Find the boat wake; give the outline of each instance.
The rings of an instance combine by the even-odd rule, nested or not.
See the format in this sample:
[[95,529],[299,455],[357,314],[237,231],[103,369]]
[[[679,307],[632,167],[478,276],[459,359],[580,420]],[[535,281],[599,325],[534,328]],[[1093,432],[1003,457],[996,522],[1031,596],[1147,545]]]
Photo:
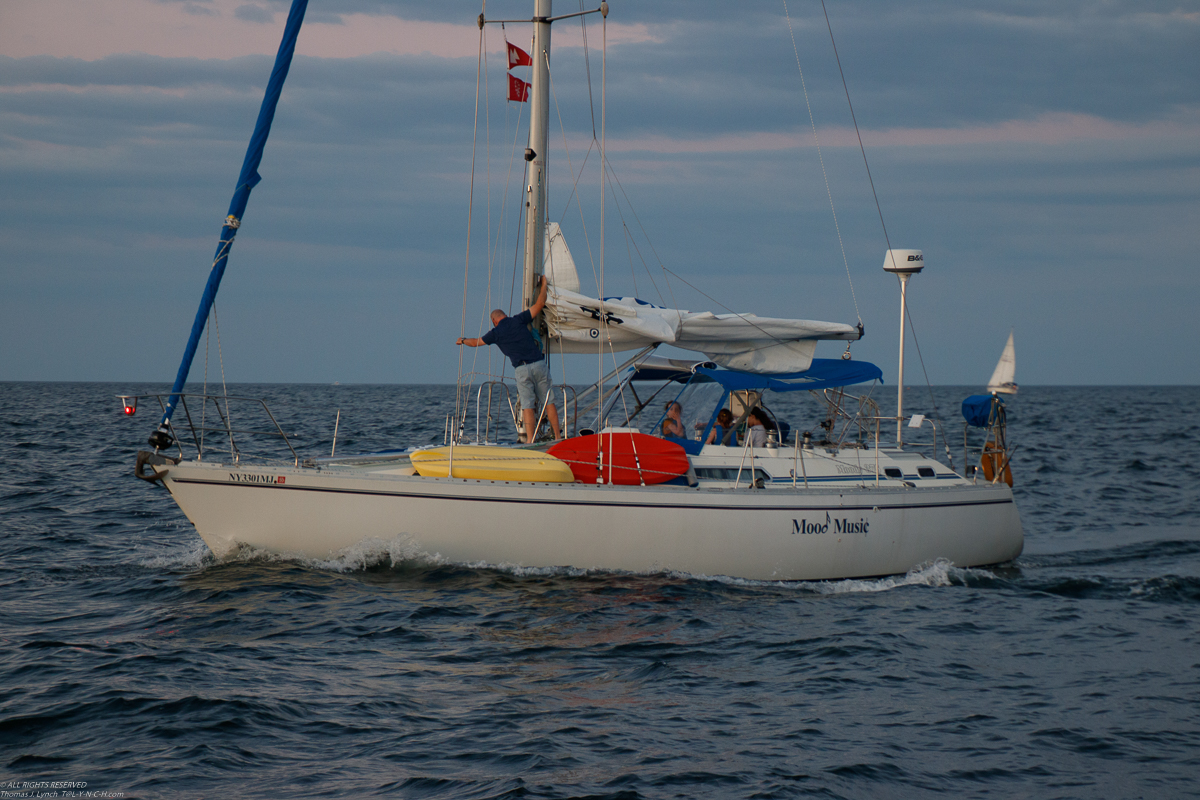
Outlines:
[[[461,563],[425,551],[404,535],[388,540],[368,539],[324,560],[295,554],[277,553],[244,546],[224,561],[214,558],[202,542],[168,548],[138,560],[139,567],[159,571],[201,572],[234,564],[290,564],[317,571],[344,574],[396,570],[423,572],[441,570],[499,573],[519,579],[629,578],[717,584],[736,589],[768,589],[822,596],[868,594],[912,587],[1004,587],[1022,592],[1078,598],[1138,599],[1142,601],[1191,604],[1200,601],[1200,578],[1177,575],[1043,575],[1036,579],[1019,569],[1006,571],[958,567],[942,558],[918,566],[904,574],[877,578],[818,581],[773,581],[695,574],[671,570],[639,572],[579,567],[531,567],[483,562]],[[1096,555],[1073,553],[1022,559],[1021,568],[1062,567],[1064,562],[1092,564]],[[1194,543],[1171,543],[1193,555]],[[1140,551],[1136,544],[1122,551]]]
[[449,565],[449,560],[424,552],[404,536],[388,540],[376,538],[362,541],[324,559],[308,557],[297,553],[280,553],[243,545],[230,555],[222,559],[216,558],[202,541],[163,549],[138,561],[140,567],[157,570],[179,570],[192,571],[232,564],[264,563],[293,564],[317,570],[342,573],[357,572],[380,568],[397,568],[403,565],[439,567]]
[[141,559],[137,562],[140,567],[152,570],[164,570],[168,571],[179,570],[190,571],[203,568],[218,562],[209,549],[202,540],[193,540],[174,546],[162,548],[159,552]]
[[822,581],[809,584],[818,594],[868,593],[888,591],[895,589],[912,586],[944,587],[954,585],[965,585],[977,578],[994,578],[994,575],[986,570],[956,567],[946,559],[938,559],[910,569],[905,575],[871,579],[849,579],[837,581]]
[[461,563],[424,551],[407,537],[399,536],[389,540],[367,539],[326,559],[312,558],[298,554],[279,553],[243,546],[234,554],[222,560],[215,559],[201,541],[190,546],[173,548],[140,561],[140,566],[155,569],[178,570],[200,570],[222,565],[256,563],[293,564],[321,571],[351,573],[382,569],[454,568],[505,573],[515,578],[660,577],[675,581],[713,582],[733,587],[756,588],[764,587],[781,588],[822,595],[881,592],[911,586],[945,587],[995,581],[998,576],[986,570],[955,567],[949,560],[938,559],[916,567],[905,574],[869,579],[850,579],[826,581],[775,581],[695,574],[671,570],[639,572],[566,566],[537,567],[481,562]]

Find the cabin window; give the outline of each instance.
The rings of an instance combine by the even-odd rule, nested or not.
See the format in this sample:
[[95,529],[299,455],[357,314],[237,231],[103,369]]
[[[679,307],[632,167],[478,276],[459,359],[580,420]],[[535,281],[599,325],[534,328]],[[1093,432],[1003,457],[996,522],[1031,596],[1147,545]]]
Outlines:
[[932,478],[936,477],[934,469],[930,467],[918,467],[918,473],[921,478]]
[[903,475],[901,469],[892,467],[888,467],[884,469],[886,477],[897,479],[902,479]]
[[[706,480],[721,480],[734,481],[738,479],[739,468],[735,467],[695,467],[694,469],[697,479]],[[741,482],[747,483],[760,478],[767,482],[772,480],[770,475],[763,469],[754,469],[752,477],[750,468],[743,468],[741,472]]]

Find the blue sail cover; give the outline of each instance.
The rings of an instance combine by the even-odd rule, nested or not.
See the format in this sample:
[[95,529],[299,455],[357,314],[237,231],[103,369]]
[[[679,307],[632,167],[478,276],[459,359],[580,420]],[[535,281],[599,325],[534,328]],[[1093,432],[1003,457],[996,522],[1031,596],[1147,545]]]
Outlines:
[[222,230],[208,281],[204,290],[180,367],[158,429],[165,432],[185,383],[223,275],[232,243],[246,208],[251,191],[261,180],[258,169],[269,134],[277,104],[292,61],[299,32],[303,22],[308,0],[293,0],[283,36],[256,123]]
[[728,390],[769,390],[784,392],[819,389],[866,383],[882,379],[882,371],[875,365],[868,362],[833,359],[813,359],[810,368],[805,372],[770,375],[764,375],[701,367],[695,371],[720,384]]
[[962,407],[962,414],[968,425],[983,428],[988,427],[993,403],[1003,405],[1003,400],[997,396],[989,395],[974,395],[963,400]]

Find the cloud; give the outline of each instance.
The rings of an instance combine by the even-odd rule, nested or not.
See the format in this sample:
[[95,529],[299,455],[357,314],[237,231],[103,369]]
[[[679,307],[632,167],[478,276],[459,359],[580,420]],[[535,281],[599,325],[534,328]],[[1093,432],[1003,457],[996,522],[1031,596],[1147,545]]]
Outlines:
[[[1200,205],[1200,108],[1195,19],[1168,3],[1002,2],[984,10],[955,3],[918,0],[914,3],[846,2],[829,9],[892,244],[924,248],[930,264],[911,294],[934,381],[983,380],[995,362],[994,346],[977,355],[972,340],[1017,325],[1020,340],[1055,344],[1023,351],[1021,382],[1111,382],[1097,348],[1136,360],[1138,351],[1162,353],[1161,363],[1192,364],[1188,348],[1200,332],[1189,308],[1200,300],[1190,249]],[[238,0],[114,0],[76,6],[81,28],[54,32],[42,14],[64,13],[64,0],[10,0],[1,26],[0,117],[0,340],[0,378],[171,378],[272,64],[286,3],[256,0],[255,7],[275,15],[271,26],[237,18]],[[455,364],[440,345],[457,334],[470,192],[478,30],[459,4],[330,0],[304,30],[219,304],[235,380],[453,380]],[[818,161],[782,4],[748,4],[731,19],[728,4],[664,1],[614,6],[609,20],[607,146],[621,186],[607,216],[608,287],[700,309],[710,301],[656,270],[659,259],[726,305],[771,315],[855,320],[838,238],[844,241],[868,335],[855,354],[893,363],[895,288],[878,269],[885,245],[819,6],[788,4],[823,151]],[[514,255],[526,106],[504,103],[500,31],[491,29],[478,132],[468,310],[505,305]],[[583,273],[599,254],[596,155],[590,154],[579,187],[586,231],[564,176],[580,169],[599,118],[598,27],[589,26],[592,107],[577,21],[555,27],[551,217],[561,219]],[[1143,359],[1139,381],[1200,380]],[[1167,342],[1137,320],[1179,319]],[[526,14],[525,4],[491,2],[488,14]],[[156,332],[122,349],[132,325]],[[653,293],[642,259],[654,270],[662,296]],[[826,181],[837,207],[839,230],[832,225]],[[268,359],[298,343],[300,356]],[[494,295],[484,303],[489,262]]]
[[244,4],[246,5],[239,5],[234,11],[234,15],[237,19],[254,23],[273,23],[275,15],[271,10],[260,5]]
[[[93,60],[116,54],[141,53],[166,57],[231,58],[255,54],[274,54],[279,46],[283,15],[290,4],[276,2],[248,4],[238,0],[210,0],[202,5],[166,0],[105,0],[80,6],[75,0],[7,0],[0,32],[0,55],[16,58],[45,55]],[[328,58],[350,58],[375,53],[408,54],[434,53],[444,57],[473,57],[478,53],[479,30],[475,22],[476,14],[450,3],[454,13],[401,17],[387,4],[348,4],[310,8],[296,49],[299,54]],[[643,25],[615,22],[608,26],[611,43],[653,40]],[[559,46],[573,47],[579,38],[578,26],[565,27]],[[503,45],[500,31],[489,28],[492,52],[499,54]]]
[[214,16],[218,13],[214,9],[207,5],[203,5],[197,2],[187,2],[182,5],[182,11],[187,14],[197,16]]
[[[974,121],[1032,119],[1047,113],[1071,113],[1134,121],[1160,118],[1173,104],[1200,105],[1200,84],[1190,77],[1200,72],[1200,15],[1159,3],[1061,3],[1031,7],[1014,1],[980,9],[931,1],[901,7],[881,2],[838,3],[832,16],[850,89],[868,127],[914,126],[955,127]],[[704,116],[736,119],[767,105],[785,113],[794,108],[799,82],[785,18],[775,3],[748,4],[732,17],[722,3],[665,3],[615,7],[609,19],[610,88],[646,98],[626,111],[660,110],[690,129]],[[149,0],[107,0],[79,9],[73,0],[9,0],[0,32],[0,54],[12,56],[51,55],[92,60],[115,54],[138,52],[167,57],[224,58],[275,53],[281,21],[264,25],[288,4],[213,0],[196,7],[211,13],[202,18],[184,13],[187,3]],[[457,4],[345,1],[312,8],[297,52],[324,58],[351,58],[375,53],[475,58],[479,33],[470,14]],[[815,108],[828,120],[834,112],[848,118],[824,19],[816,8],[791,4],[791,21]],[[561,53],[582,45],[580,25],[572,20],[555,25],[554,40]],[[501,31],[488,27],[489,52],[500,55]],[[510,2],[488,13],[522,15],[521,4]],[[593,19],[589,45],[599,49],[599,29]],[[514,24],[507,35],[518,40],[529,34]]]
[[[1174,119],[1137,123],[1111,121],[1089,115],[1048,113],[1031,120],[1010,120],[995,124],[968,125],[952,128],[895,128],[862,131],[864,143],[872,147],[916,147],[1003,144],[1058,144],[1089,141],[1149,141],[1194,139],[1200,137],[1200,108],[1175,115]],[[614,135],[607,140],[608,153],[713,154],[717,153],[744,154],[763,152],[769,153],[816,147],[858,149],[859,145],[854,129],[846,127],[821,127],[814,138],[812,129],[773,132],[744,131],[699,137],[682,137],[663,135],[623,138]],[[586,147],[586,140],[576,138],[575,148]]]

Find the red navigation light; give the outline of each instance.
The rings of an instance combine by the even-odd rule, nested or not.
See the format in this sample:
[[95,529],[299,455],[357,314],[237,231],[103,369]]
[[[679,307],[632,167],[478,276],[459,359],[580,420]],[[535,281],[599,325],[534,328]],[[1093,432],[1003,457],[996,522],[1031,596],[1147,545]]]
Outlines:
[[123,413],[127,416],[131,416],[135,414],[137,409],[137,397],[126,397],[122,396],[121,399],[123,403]]

